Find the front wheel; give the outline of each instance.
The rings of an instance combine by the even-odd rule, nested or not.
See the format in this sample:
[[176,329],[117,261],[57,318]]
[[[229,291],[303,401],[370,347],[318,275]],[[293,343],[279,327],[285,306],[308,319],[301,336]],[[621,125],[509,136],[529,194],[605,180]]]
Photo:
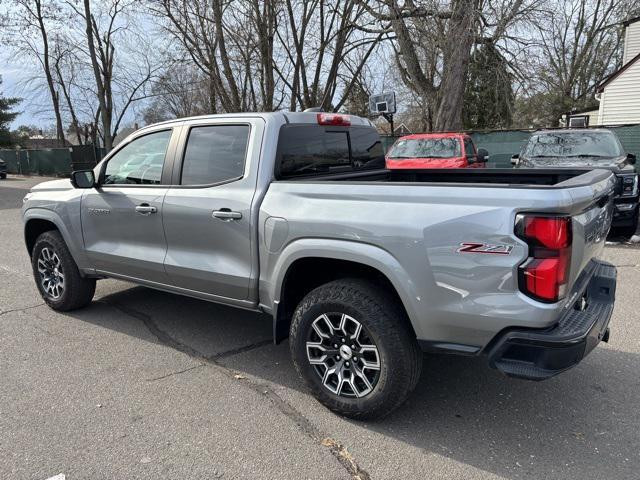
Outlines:
[[32,254],[32,263],[34,278],[42,298],[48,306],[57,311],[67,311],[80,308],[90,303],[95,293],[96,280],[82,277],[74,260],[70,253],[66,244],[58,231],[47,231],[37,238]]
[[419,379],[422,364],[422,354],[404,313],[396,299],[383,289],[361,279],[345,279],[331,282],[316,288],[305,297],[295,311],[290,331],[290,349],[296,369],[317,399],[334,412],[356,419],[372,419],[386,415],[403,403],[416,385]]

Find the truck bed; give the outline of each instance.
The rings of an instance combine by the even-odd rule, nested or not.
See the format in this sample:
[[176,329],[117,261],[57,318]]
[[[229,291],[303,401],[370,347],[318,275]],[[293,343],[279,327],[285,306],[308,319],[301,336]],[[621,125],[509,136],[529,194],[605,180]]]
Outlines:
[[606,179],[611,173],[606,170],[571,169],[430,169],[428,170],[381,170],[324,175],[313,175],[290,178],[285,181],[340,181],[374,183],[384,182],[388,183],[429,184],[449,184],[453,186],[463,184],[477,187],[488,186],[497,187],[502,186],[512,188],[533,186],[537,187],[560,188],[585,186]]

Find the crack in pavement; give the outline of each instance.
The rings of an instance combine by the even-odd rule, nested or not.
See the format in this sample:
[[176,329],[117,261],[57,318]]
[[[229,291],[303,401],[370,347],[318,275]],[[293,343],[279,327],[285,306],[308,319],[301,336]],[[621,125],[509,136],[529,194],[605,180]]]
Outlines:
[[46,304],[44,302],[38,304],[30,306],[23,307],[7,310],[6,311],[0,310],[0,316],[10,313],[17,312],[24,312],[27,310],[43,306]]
[[205,364],[200,364],[178,371],[169,373],[161,376],[148,379],[145,380],[149,382],[157,381],[168,378],[169,377],[182,374],[201,367],[205,366]]
[[255,342],[249,345],[242,346],[237,348],[214,354],[206,357],[209,360],[218,360],[227,357],[242,353],[262,347],[273,343],[271,339],[261,340],[262,341]]
[[[243,381],[247,387],[267,398],[277,410],[289,419],[307,436],[314,442],[327,448],[333,456],[349,474],[352,480],[371,480],[370,476],[356,461],[344,445],[326,435],[299,411],[275,392],[268,384],[243,377]],[[245,352],[265,345],[271,341],[262,341],[249,345],[210,356],[206,356],[194,348],[179,341],[157,326],[150,315],[120,304],[101,299],[100,302],[142,322],[153,335],[157,338],[159,342],[203,362],[202,364],[192,367],[186,371],[205,365],[214,368],[219,372],[234,380],[238,380],[237,373],[217,362],[219,358]]]

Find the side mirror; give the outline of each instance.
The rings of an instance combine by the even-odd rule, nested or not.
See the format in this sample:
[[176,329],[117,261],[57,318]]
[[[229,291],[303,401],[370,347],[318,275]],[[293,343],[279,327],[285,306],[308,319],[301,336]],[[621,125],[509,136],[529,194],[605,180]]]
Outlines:
[[630,165],[634,165],[636,164],[636,160],[637,158],[635,154],[629,153],[627,155],[627,161]]
[[95,176],[93,170],[79,170],[77,171],[72,171],[70,179],[72,184],[74,188],[87,189],[95,187]]
[[511,162],[512,166],[517,166],[519,162],[519,154],[516,154],[511,157]]
[[489,154],[487,150],[483,148],[481,148],[477,150],[477,161],[482,163],[486,163],[487,162],[489,158]]

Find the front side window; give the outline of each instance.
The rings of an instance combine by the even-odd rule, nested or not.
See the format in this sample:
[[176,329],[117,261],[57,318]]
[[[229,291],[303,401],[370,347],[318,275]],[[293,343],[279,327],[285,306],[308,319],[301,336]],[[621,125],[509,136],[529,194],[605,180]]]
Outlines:
[[440,138],[400,139],[392,148],[388,155],[389,158],[396,160],[422,158],[452,158],[461,156],[461,148],[460,141],[455,138],[446,138]]
[[474,157],[476,154],[473,143],[472,143],[471,139],[466,139],[464,140],[465,152],[466,156],[469,157]]
[[181,185],[209,185],[224,182],[242,177],[244,169],[250,130],[249,125],[215,125],[213,126],[199,126],[191,128],[188,139],[183,161]]
[[139,184],[160,184],[167,149],[172,133],[172,129],[159,132],[151,133],[135,139],[114,154],[107,164],[105,170],[103,184],[108,185]]

